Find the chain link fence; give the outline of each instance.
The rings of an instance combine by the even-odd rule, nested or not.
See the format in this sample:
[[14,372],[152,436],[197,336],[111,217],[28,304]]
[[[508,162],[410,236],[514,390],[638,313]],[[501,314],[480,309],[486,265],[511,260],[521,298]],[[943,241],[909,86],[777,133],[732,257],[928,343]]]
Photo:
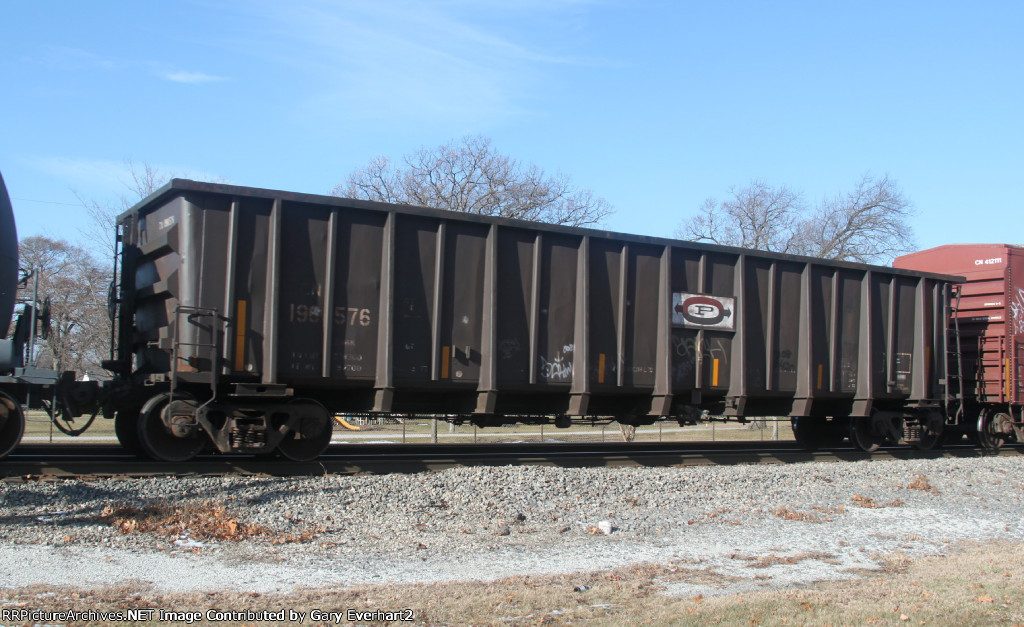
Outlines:
[[[438,418],[387,416],[381,417],[338,415],[334,425],[333,443],[364,444],[427,444],[506,443],[527,442],[531,443],[640,442],[707,441],[793,441],[793,436],[788,417],[760,418],[743,423],[716,417],[706,417],[682,427],[674,420],[632,428],[613,421],[598,421],[586,424],[575,423],[568,429],[558,428],[553,424],[518,424],[481,428],[468,421],[457,424]],[[74,438],[57,430],[43,411],[27,412],[24,441],[39,443],[89,443],[116,442],[112,420],[98,418],[84,435]],[[73,422],[83,424],[88,417],[82,417]]]
[[342,417],[335,429],[333,441],[355,444],[380,443],[435,443],[444,444],[528,442],[532,443],[617,442],[727,441],[793,441],[789,417],[760,418],[743,423],[721,419],[699,420],[695,425],[680,426],[674,421],[661,421],[651,425],[631,427],[614,422],[596,422],[592,424],[574,424],[568,428],[558,428],[551,424],[520,424],[482,428],[468,422],[457,424],[440,419],[433,420],[420,417],[394,418]]

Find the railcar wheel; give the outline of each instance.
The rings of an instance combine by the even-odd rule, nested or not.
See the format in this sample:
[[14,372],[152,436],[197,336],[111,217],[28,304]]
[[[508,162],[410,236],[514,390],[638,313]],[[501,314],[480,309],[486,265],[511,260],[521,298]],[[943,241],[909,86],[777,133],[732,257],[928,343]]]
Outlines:
[[278,450],[282,456],[290,460],[299,462],[310,461],[320,456],[327,449],[333,434],[333,424],[332,415],[321,403],[308,399],[297,399],[288,405],[292,414],[286,424],[291,430],[278,445]]
[[1007,414],[1002,412],[989,412],[983,411],[979,417],[977,425],[977,430],[979,442],[983,447],[992,450],[997,450],[1014,437],[1015,433],[1012,422],[1012,418]]
[[[160,394],[152,398],[143,406],[138,418],[138,436],[142,451],[154,459],[171,462],[182,462],[191,459],[201,451],[205,443],[204,438],[200,436],[198,426],[190,422],[189,417],[170,417],[171,427],[165,425],[163,418],[170,404],[171,394]],[[184,395],[176,394],[175,400],[183,399]]]
[[941,447],[944,441],[945,425],[942,415],[936,412],[925,412],[921,414],[921,434],[918,440],[911,442],[912,446],[919,450],[930,450]]
[[0,459],[4,458],[19,444],[24,433],[25,419],[19,403],[5,393],[0,392]]
[[872,421],[870,418],[856,417],[851,417],[850,426],[850,439],[856,447],[865,452],[873,452],[879,449],[883,439],[877,436],[872,433]]
[[807,416],[793,416],[791,420],[791,425],[797,444],[810,451],[838,446],[842,441],[842,435],[836,432],[824,418],[814,418]]

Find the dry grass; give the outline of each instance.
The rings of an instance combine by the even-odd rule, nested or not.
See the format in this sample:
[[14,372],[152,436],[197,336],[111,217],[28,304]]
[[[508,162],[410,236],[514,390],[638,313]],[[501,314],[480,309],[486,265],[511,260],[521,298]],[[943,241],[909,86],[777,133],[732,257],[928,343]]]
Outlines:
[[[718,588],[734,580],[712,570],[677,564],[646,565],[609,571],[538,577],[519,576],[486,583],[462,582],[413,585],[357,586],[335,590],[302,590],[282,596],[240,592],[217,592],[168,595],[147,588],[122,585],[99,590],[53,589],[35,587],[17,590],[0,589],[0,606],[7,608],[108,611],[130,608],[158,608],[205,612],[210,609],[260,612],[287,609],[306,613],[305,625],[314,624],[308,617],[311,611],[413,610],[415,625],[555,625],[570,624],[604,625],[637,624],[664,625],[879,625],[1024,624],[1024,605],[1017,573],[1024,571],[1024,548],[1019,544],[966,547],[962,554],[911,562],[903,555],[892,560],[901,566],[859,579],[820,584],[800,590],[774,590],[713,598],[700,595],[677,598],[664,595],[667,584],[685,582]],[[752,558],[752,563],[785,566],[801,559],[831,559],[824,554],[784,558]],[[770,583],[768,576],[756,576],[755,581]],[[372,624],[403,624],[384,621]]]
[[786,507],[779,507],[772,513],[776,516],[788,520],[793,520],[816,523],[821,523],[822,519],[814,514],[792,510]]
[[[238,541],[254,538],[268,539],[272,544],[303,543],[312,541],[321,530],[305,527],[294,533],[279,533],[255,524],[243,522],[228,513],[222,504],[207,502],[174,505],[159,503],[140,507],[125,505],[104,508],[98,520],[117,528],[122,534],[139,533],[152,533],[173,539],[185,534],[197,540]],[[301,524],[302,520],[293,520],[293,524]]]
[[786,555],[780,556],[773,553],[766,556],[742,556],[736,555],[730,556],[734,559],[742,560],[750,562],[746,567],[753,568],[767,568],[779,565],[794,565],[807,560],[817,560],[826,562],[834,565],[839,563],[836,559],[837,555],[824,553],[804,553],[796,555]]
[[896,499],[883,503],[877,503],[873,498],[863,496],[859,494],[855,494],[851,499],[852,504],[858,507],[867,508],[875,508],[898,507],[905,504],[902,500]]
[[909,489],[928,492],[934,495],[938,495],[939,491],[931,485],[928,479],[925,475],[917,475],[906,487]]

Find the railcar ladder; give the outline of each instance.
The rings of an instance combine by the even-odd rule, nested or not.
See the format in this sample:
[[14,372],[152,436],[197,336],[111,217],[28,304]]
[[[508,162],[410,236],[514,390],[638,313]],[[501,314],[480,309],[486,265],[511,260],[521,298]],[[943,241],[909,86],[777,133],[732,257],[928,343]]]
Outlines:
[[[955,373],[947,371],[945,381],[945,398],[947,406],[947,424],[959,424],[963,411],[964,394],[963,387],[963,366],[960,329],[958,312],[959,312],[962,289],[961,285],[957,284],[952,286],[954,301],[950,313],[954,338],[954,350],[948,353],[955,363]],[[954,401],[956,402],[955,412],[949,411]],[[955,382],[955,396],[952,390],[954,380]]]
[[[209,349],[209,366],[211,397],[208,403],[216,398],[219,378],[219,364],[221,331],[218,324],[225,321],[216,308],[191,307],[179,305],[175,309],[175,319],[172,354],[171,387],[172,397],[178,389],[179,362],[184,362],[192,366],[188,358],[181,357],[181,348],[186,346],[201,349]],[[189,324],[197,327],[197,333],[204,331],[208,332],[211,339],[211,343],[197,342],[183,342],[181,338],[183,314]],[[198,321],[206,317],[211,321],[208,329],[204,329]]]

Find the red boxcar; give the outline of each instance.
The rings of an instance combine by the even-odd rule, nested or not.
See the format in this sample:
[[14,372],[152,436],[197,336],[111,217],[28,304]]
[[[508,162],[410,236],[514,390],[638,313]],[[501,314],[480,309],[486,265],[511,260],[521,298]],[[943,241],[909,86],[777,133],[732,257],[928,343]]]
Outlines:
[[[960,366],[965,405],[969,411],[972,404],[985,415],[985,406],[997,408],[993,411],[1010,413],[1001,428],[1008,431],[1010,422],[1020,422],[1020,405],[1024,400],[1024,247],[1005,244],[951,244],[897,257],[893,265],[898,268],[962,275],[967,279],[960,287],[959,299],[954,299],[951,328],[959,334]],[[956,377],[955,361],[949,372]],[[951,342],[954,359],[957,350]]]

